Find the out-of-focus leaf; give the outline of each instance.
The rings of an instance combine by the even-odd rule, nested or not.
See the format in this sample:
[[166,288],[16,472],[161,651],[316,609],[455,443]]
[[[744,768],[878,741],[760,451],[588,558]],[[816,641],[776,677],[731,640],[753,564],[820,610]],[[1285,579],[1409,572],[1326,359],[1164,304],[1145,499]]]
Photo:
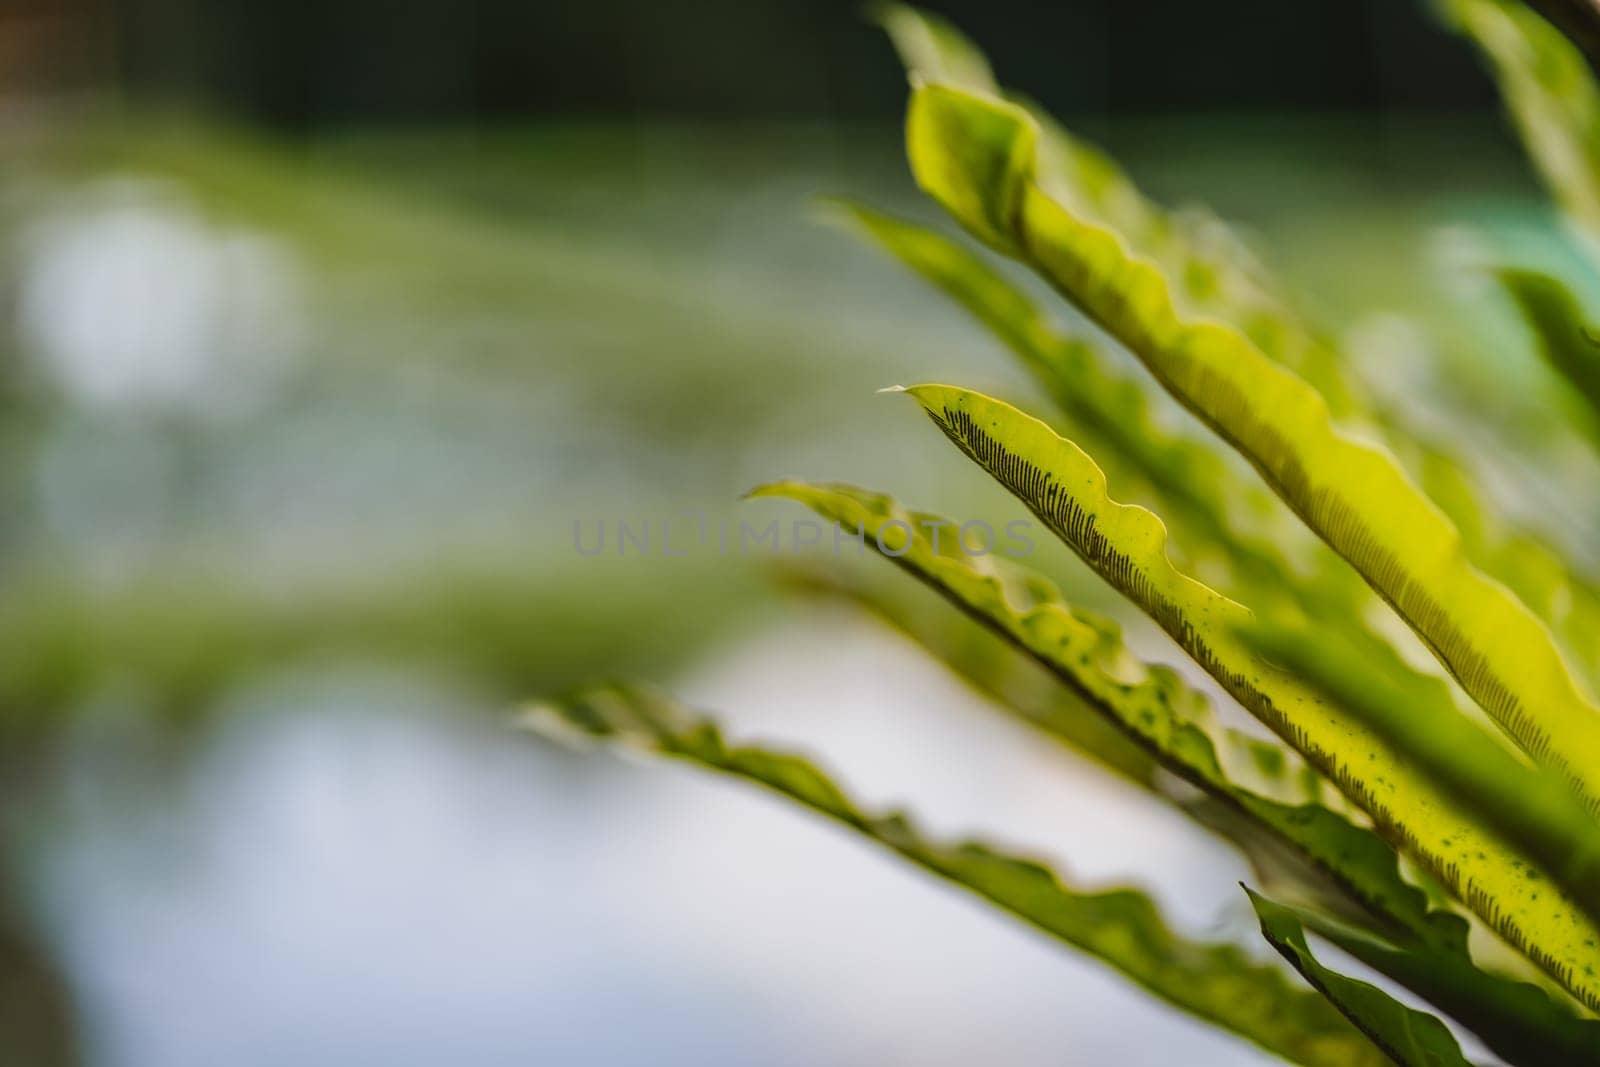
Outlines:
[[[1186,685],[1176,670],[1141,663],[1126,650],[1115,623],[1066,604],[1055,586],[1036,572],[1001,567],[992,556],[971,556],[946,535],[935,545],[926,532],[949,520],[904,509],[887,497],[846,486],[780,482],[754,491],[757,495],[790,497],[849,530],[860,528],[880,553],[1033,657],[1171,772],[1256,821],[1326,875],[1382,925],[1433,944],[1462,945],[1467,925],[1457,914],[1430,910],[1425,893],[1401,879],[1395,854],[1383,840],[1321,803],[1289,803],[1258,791],[1257,784],[1285,778],[1283,769],[1263,767],[1292,759],[1280,749],[1216,728],[1205,696]],[[1251,761],[1259,765],[1249,787],[1238,784]],[[1258,753],[1256,760],[1238,760],[1237,755]]]
[[[1532,271],[1506,268],[1498,272],[1499,280],[1512,298],[1535,339],[1536,348],[1545,361],[1589,406],[1594,417],[1600,418],[1600,342],[1588,324],[1578,300],[1567,287],[1549,276]],[[1600,431],[1600,427],[1590,424],[1591,433]]]
[[1407,1007],[1380,989],[1368,983],[1349,978],[1320,964],[1311,952],[1301,922],[1294,912],[1246,889],[1261,925],[1262,934],[1307,980],[1396,1063],[1405,1067],[1470,1067],[1452,1033],[1437,1017]]
[[1592,805],[1600,802],[1600,767],[1578,755],[1600,749],[1600,709],[1581,693],[1547,630],[1524,604],[1466,560],[1455,526],[1411,483],[1392,456],[1336,429],[1323,398],[1304,381],[1266,357],[1240,332],[1219,322],[1181,319],[1159,270],[1129,253],[1116,233],[1074,216],[1048,195],[1032,175],[1038,128],[1024,110],[948,86],[928,85],[913,94],[907,134],[912,167],[924,189],[965,223],[975,209],[982,217],[974,231],[1031,264],[1140,358],[1169,392],[1248,458],[1284,500],[1390,602],[1481,706],[1530,754],[1569,777]]
[[1594,240],[1600,240],[1600,91],[1581,53],[1555,28],[1521,4],[1502,0],[1439,0],[1445,15],[1477,44],[1491,65],[1509,114],[1525,146],[1563,210]]
[[897,3],[875,5],[871,12],[888,34],[908,71],[923,79],[971,86],[998,93],[988,58],[949,22],[939,16]]
[[1096,957],[1171,1004],[1297,1063],[1333,1067],[1382,1064],[1382,1054],[1316,995],[1295,989],[1278,969],[1253,961],[1234,944],[1193,942],[1173,932],[1148,897],[1130,888],[1087,893],[1069,888],[1048,867],[977,842],[944,843],[927,837],[904,813],[875,814],[863,810],[809,760],[780,751],[727,744],[714,723],[652,692],[613,687],[585,692],[564,702],[536,704],[521,720],[534,731],[559,738],[606,742],[686,761],[762,785],[844,825],[932,873],[987,900],[1046,933]]
[[1028,506],[1039,519],[1114,587],[1141,608],[1246,708],[1361,806],[1391,840],[1400,841],[1483,920],[1589,1004],[1600,1004],[1600,929],[1515,852],[1481,827],[1436,785],[1413,771],[1384,739],[1295,679],[1269,667],[1244,645],[1237,631],[1251,624],[1250,612],[1175,569],[1165,553],[1166,532],[1159,519],[1146,509],[1114,503],[1106,494],[1104,478],[1089,456],[1044,424],[988,397],[947,386],[919,386],[909,391],[952,441]]
[[1327,916],[1300,908],[1286,907],[1306,928],[1417,994],[1478,1036],[1491,1050],[1516,1067],[1563,1067],[1600,1061],[1600,1020],[1582,1017],[1535,984],[1488,973],[1474,966],[1463,953],[1420,946],[1397,946],[1367,931],[1358,930]]
[[1527,0],[1529,7],[1537,11],[1568,38],[1574,45],[1587,54],[1591,64],[1600,61],[1600,8],[1591,0]]

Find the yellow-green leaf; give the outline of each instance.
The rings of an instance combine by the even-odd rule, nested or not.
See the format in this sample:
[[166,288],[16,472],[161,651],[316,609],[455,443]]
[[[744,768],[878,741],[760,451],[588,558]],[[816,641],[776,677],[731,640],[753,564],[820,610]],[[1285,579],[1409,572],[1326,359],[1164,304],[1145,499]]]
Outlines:
[[1600,764],[1582,756],[1600,750],[1600,710],[1578,688],[1549,632],[1525,605],[1466,560],[1455,526],[1411,483],[1392,456],[1335,428],[1323,398],[1303,380],[1268,358],[1239,331],[1216,321],[1181,319],[1160,271],[1129,253],[1115,233],[1075,217],[1045,193],[1032,175],[1038,125],[1016,106],[946,86],[930,85],[915,91],[908,120],[908,148],[919,183],[965,224],[975,205],[988,205],[979,235],[1027,261],[1140,358],[1167,390],[1256,466],[1271,487],[1404,618],[1480,705],[1529,753],[1568,776],[1600,810]]
[[1457,713],[1441,681],[1415,674],[1379,678],[1361,668],[1353,651],[1319,628],[1284,622],[1277,625],[1258,625],[1246,634],[1250,643],[1368,724],[1406,759],[1509,845],[1533,859],[1591,915],[1600,917],[1600,829],[1564,783],[1522,763],[1481,727]]
[[[1321,393],[1336,416],[1367,416],[1384,429],[1392,445],[1418,444],[1403,420],[1363,396],[1335,346],[1302,321],[1268,271],[1219,220],[1170,213],[1144,195],[1110,157],[1068,133],[1027,100],[1014,100],[1040,125],[1038,175],[1043,188],[1073,210],[1118,234],[1132,252],[1159,269],[1186,317],[1216,318],[1239,327],[1267,356],[1290,367]],[[1468,556],[1509,587],[1561,640],[1592,687],[1600,678],[1600,595],[1537,538],[1516,530],[1488,537],[1483,494],[1435,444],[1420,449],[1412,472],[1462,532]],[[917,81],[957,85],[991,96],[1002,95],[980,50],[944,20],[898,5],[883,19],[907,67]],[[896,233],[874,233],[891,251],[952,293],[1016,350],[1024,340],[1038,345],[1043,335],[1003,329],[1002,316],[1022,313],[1015,300],[996,291],[1006,280],[990,270],[993,281],[972,278],[962,285],[958,263],[921,239],[894,244]],[[1261,539],[1294,548],[1294,537],[1262,519],[1250,493],[1237,491],[1194,465],[1191,482],[1202,494],[1223,502],[1231,526],[1271,527]],[[1029,360],[1056,400],[1094,391],[1074,359]],[[1160,499],[1162,516],[1186,534],[1206,529],[1194,523],[1182,498],[1169,494]],[[1327,601],[1348,595],[1335,571],[1318,570],[1316,589],[1302,589],[1306,597]],[[1134,413],[1108,395],[1095,401],[1144,435],[1159,428],[1135,424]],[[1114,457],[1091,438],[1083,442],[1104,462]],[[1106,468],[1115,486],[1124,487],[1125,472]],[[1248,553],[1257,546],[1237,539],[1233,546]],[[1239,565],[1252,569],[1255,561],[1236,552]],[[1384,650],[1374,642],[1366,650],[1376,659]],[[1147,467],[1146,456],[1130,452],[1129,456]],[[1267,592],[1256,582],[1251,595]]]
[[1098,958],[1169,1003],[1297,1063],[1320,1067],[1378,1067],[1384,1059],[1367,1039],[1315,995],[1295,988],[1278,969],[1256,962],[1234,944],[1195,942],[1172,931],[1148,897],[1131,888],[1088,892],[1067,887],[1054,872],[1039,863],[971,841],[947,843],[929,838],[903,813],[874,814],[861,808],[810,761],[781,751],[727,744],[715,723],[659,695],[639,689],[609,687],[584,692],[566,701],[536,704],[522,720],[532,730],[558,738],[606,742],[678,759],[759,784],[838,822],[926,870],[989,901],[1044,932]]
[[1361,806],[1388,837],[1403,844],[1482,919],[1591,1006],[1600,1005],[1600,930],[1539,871],[1462,811],[1440,787],[1411,771],[1398,753],[1367,726],[1323,701],[1306,685],[1267,666],[1244,645],[1238,632],[1252,624],[1249,611],[1175,569],[1165,552],[1166,530],[1148,510],[1116,503],[1106,495],[1104,477],[1090,457],[1042,423],[996,400],[955,387],[932,385],[909,391],[957,446],[1022,500],[1039,519],[1114,587],[1141,608],[1237,700]]

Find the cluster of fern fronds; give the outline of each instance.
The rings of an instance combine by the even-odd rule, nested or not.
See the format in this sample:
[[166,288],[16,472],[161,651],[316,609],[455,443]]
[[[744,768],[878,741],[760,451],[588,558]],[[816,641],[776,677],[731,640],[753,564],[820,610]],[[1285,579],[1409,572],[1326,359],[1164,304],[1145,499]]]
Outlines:
[[[981,248],[858,205],[835,205],[837,217],[948,294],[1024,362],[1054,406],[1041,418],[960,386],[922,385],[904,391],[963,454],[992,476],[1272,734],[1225,728],[1182,672],[1134,660],[1115,624],[1066,601],[1055,584],[1019,562],[973,552],[933,517],[858,487],[783,481],[755,492],[794,500],[851,532],[953,605],[938,618],[878,586],[839,576],[833,589],[869,604],[1018,716],[1172,805],[1240,849],[1257,872],[1248,894],[1265,938],[1305,979],[1236,945],[1181,937],[1139,891],[1081,892],[1041,865],[974,843],[933,841],[905,817],[864,811],[813,764],[790,754],[728,744],[712,722],[647,689],[609,686],[531,708],[534,728],[630,744],[755,781],[830,817],[1114,968],[1164,1001],[1299,1064],[1465,1064],[1450,1018],[1509,1064],[1600,1064],[1600,701],[1600,588],[1532,534],[1504,531],[1468,472],[1372,396],[1336,343],[1309,325],[1240,241],[1151,203],[1108,158],[996,84],[986,59],[944,22],[901,7],[881,15],[911,75],[906,147],[916,183],[979,244],[1034,271],[1097,331],[1069,332]],[[1510,0],[1450,0],[1445,14],[1483,49],[1530,151],[1575,229],[1600,249],[1600,91],[1578,50],[1540,17]],[[1496,272],[1540,351],[1577,397],[1600,405],[1600,356],[1576,300],[1557,280],[1522,269]],[[1413,992],[1439,1014],[1421,1011],[1316,959],[1319,938]],[[1052,685],[1023,684],[990,647],[963,638],[964,615],[1048,674]],[[1150,390],[1163,389],[1215,437],[1181,433],[1153,415]],[[1127,349],[1147,373],[1136,376],[1106,358],[1107,341]]]

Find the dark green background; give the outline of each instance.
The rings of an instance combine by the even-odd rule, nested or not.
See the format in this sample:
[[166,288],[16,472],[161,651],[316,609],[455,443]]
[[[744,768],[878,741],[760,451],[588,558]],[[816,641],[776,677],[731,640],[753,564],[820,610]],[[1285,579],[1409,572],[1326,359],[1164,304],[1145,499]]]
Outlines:
[[[292,128],[362,121],[541,116],[778,117],[886,118],[897,114],[901,101],[899,73],[880,34],[865,31],[857,0],[596,0],[586,3],[529,3],[524,0],[279,2],[275,0],[111,0],[113,68],[122,84],[140,94],[203,99],[222,111]],[[1006,78],[1069,114],[1477,110],[1491,105],[1492,92],[1468,49],[1439,29],[1427,4],[1416,0],[1318,0],[1137,3],[1126,0],[1073,0],[1057,3],[943,1],[925,5],[950,15],[1004,62]]]

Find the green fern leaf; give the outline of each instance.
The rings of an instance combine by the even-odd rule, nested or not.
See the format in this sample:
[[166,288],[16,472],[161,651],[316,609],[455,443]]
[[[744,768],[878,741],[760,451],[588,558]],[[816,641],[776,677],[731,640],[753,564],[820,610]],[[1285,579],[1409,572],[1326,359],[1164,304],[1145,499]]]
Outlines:
[[1169,1003],[1290,1060],[1313,1067],[1377,1067],[1384,1058],[1367,1039],[1314,994],[1294,988],[1279,970],[1252,960],[1234,944],[1192,942],[1171,930],[1147,896],[1131,888],[1089,892],[1072,889],[1044,865],[973,841],[946,843],[929,838],[903,813],[873,814],[862,809],[814,764],[793,754],[726,743],[715,724],[659,695],[639,689],[612,687],[585,692],[563,702],[535,704],[521,720],[539,734],[566,740],[598,741],[677,759],[759,784],[838,822],[926,870],[989,901],[1049,935],[1098,958]]
[[1451,1031],[1434,1016],[1407,1007],[1373,985],[1341,975],[1319,963],[1309,948],[1302,925],[1295,913],[1246,889],[1260,922],[1263,936],[1319,991],[1401,1067],[1470,1067]]

